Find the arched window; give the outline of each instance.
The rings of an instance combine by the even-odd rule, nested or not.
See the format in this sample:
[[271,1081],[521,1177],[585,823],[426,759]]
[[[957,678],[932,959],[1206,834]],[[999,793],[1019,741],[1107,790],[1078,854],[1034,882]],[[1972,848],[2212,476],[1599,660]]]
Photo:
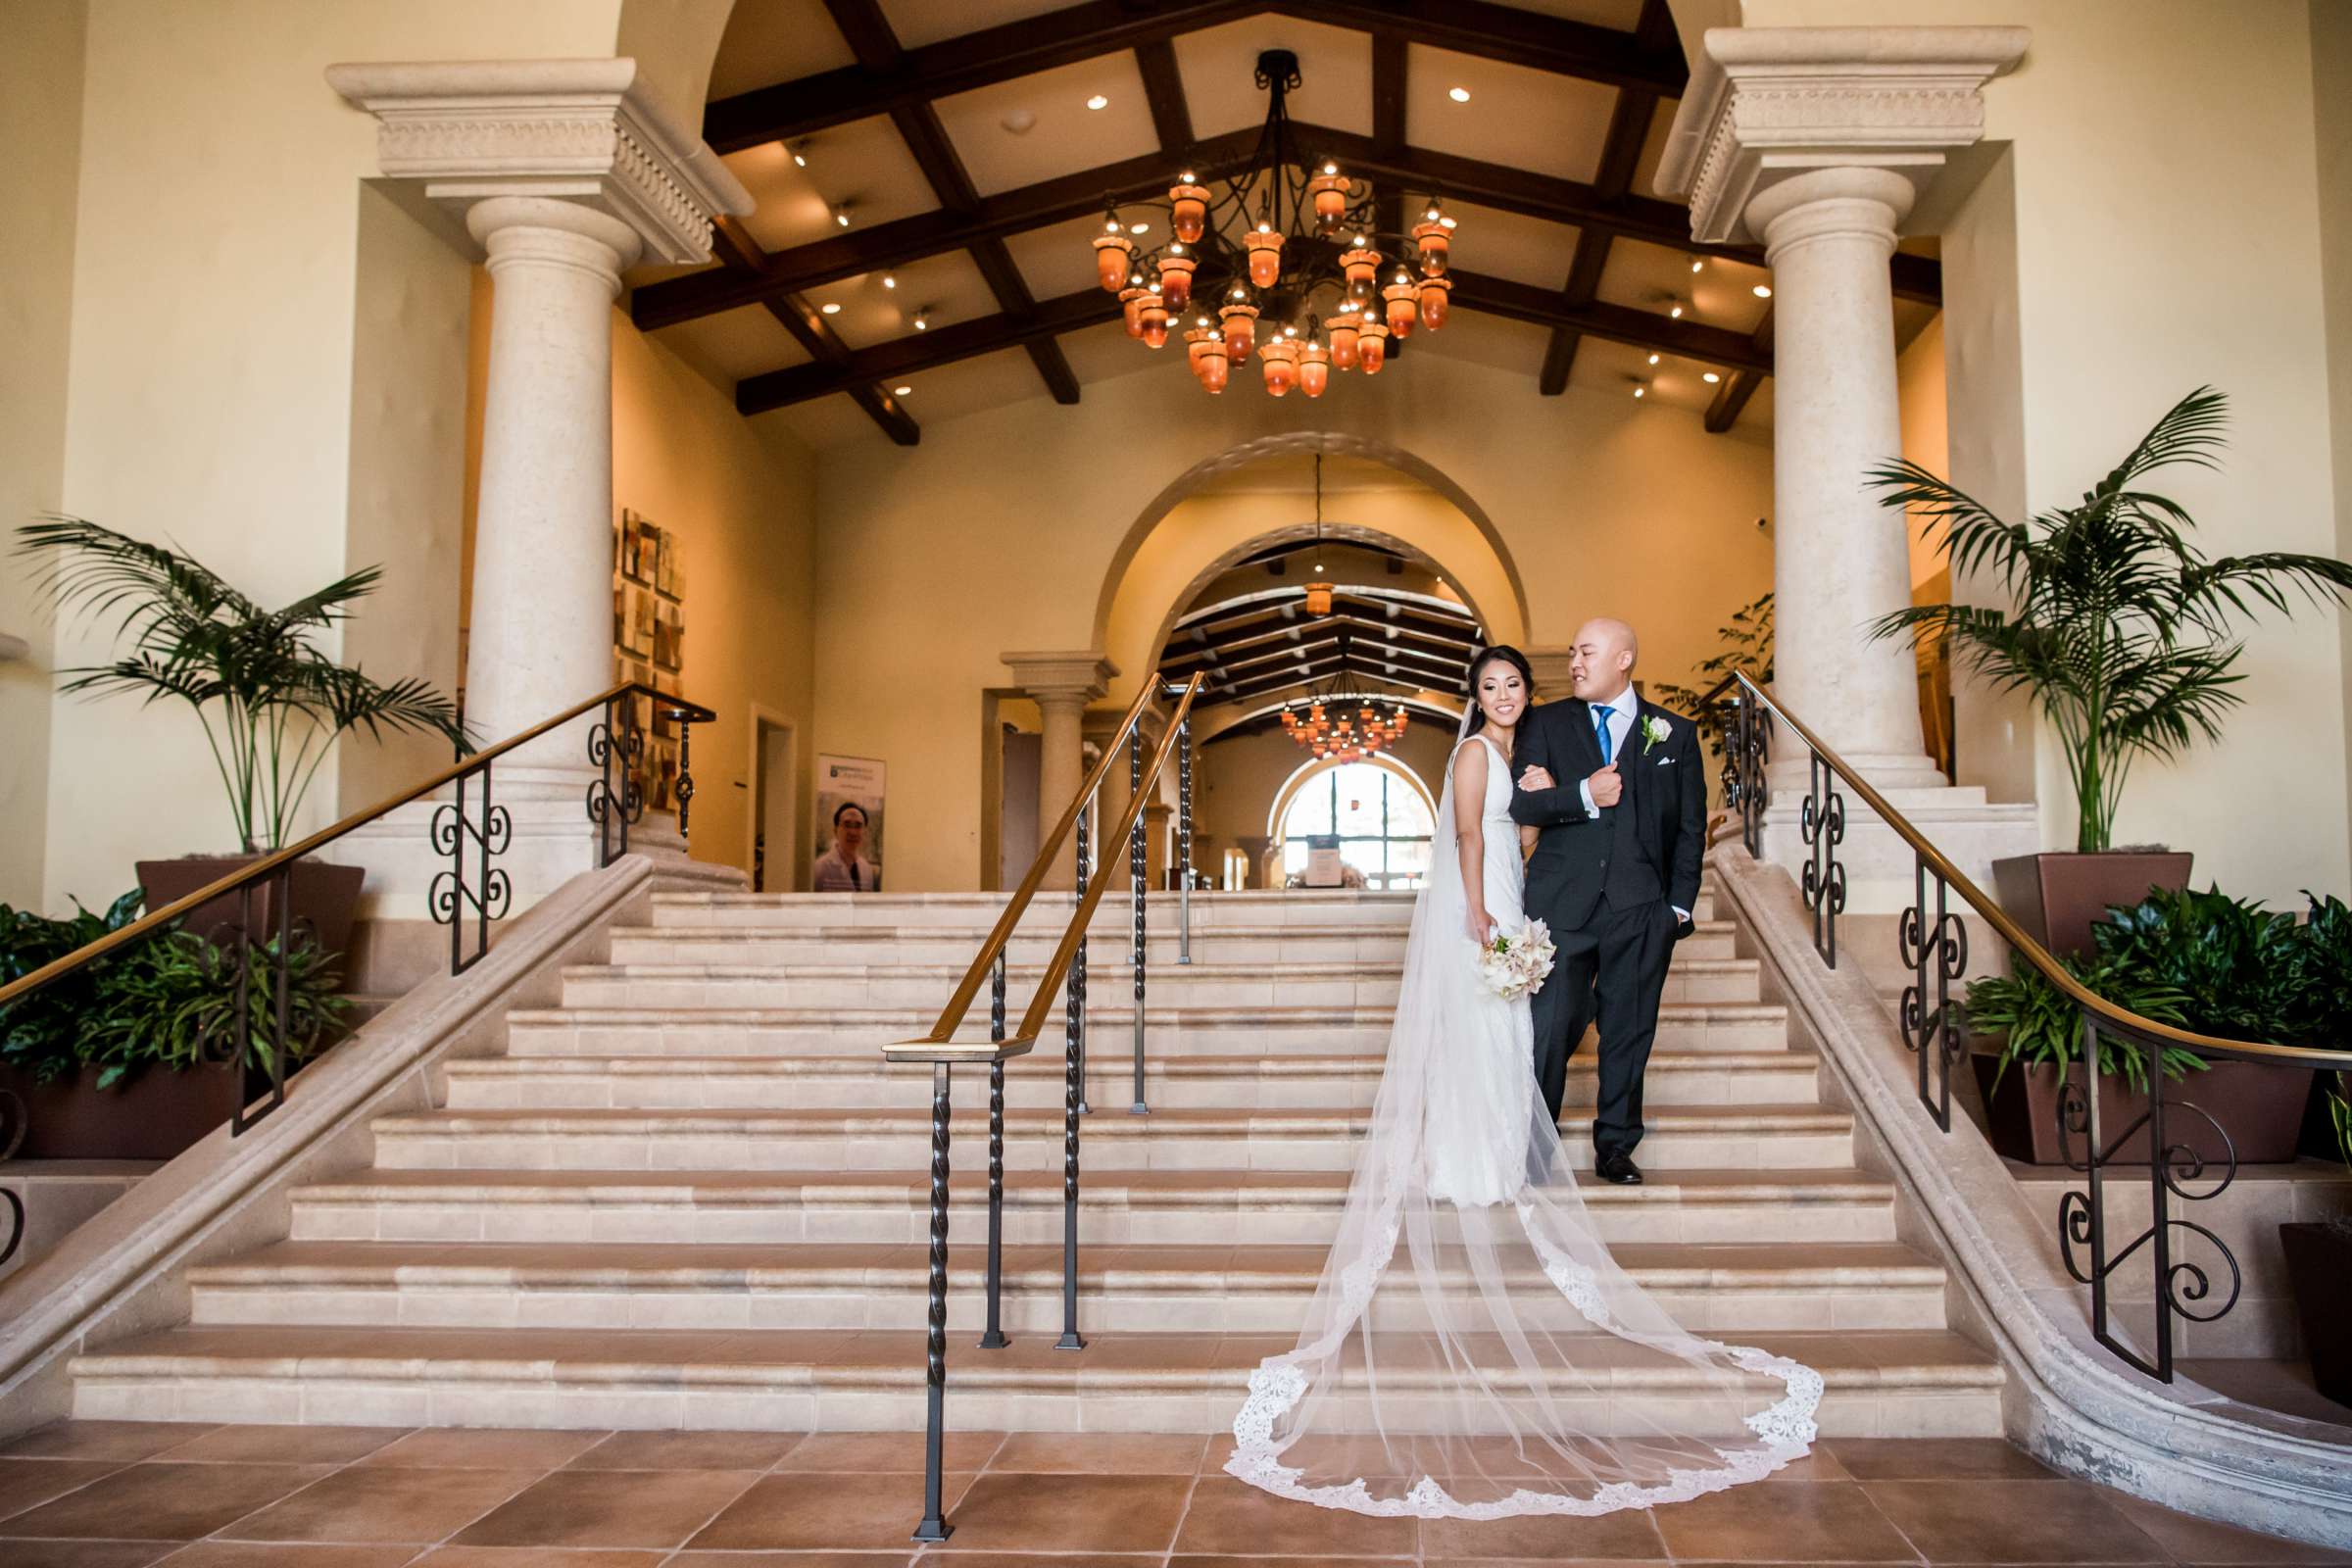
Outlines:
[[1312,766],[1290,784],[1278,808],[1274,833],[1281,847],[1285,879],[1305,875],[1313,848],[1337,847],[1343,864],[1361,874],[1367,889],[1418,889],[1429,869],[1435,807],[1425,789],[1404,767],[1381,760]]

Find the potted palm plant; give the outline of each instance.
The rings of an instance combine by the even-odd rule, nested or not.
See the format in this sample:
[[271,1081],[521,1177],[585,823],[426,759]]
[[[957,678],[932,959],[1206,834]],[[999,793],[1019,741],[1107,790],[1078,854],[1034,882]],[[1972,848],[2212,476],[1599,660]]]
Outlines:
[[1928,531],[1943,530],[1939,546],[1956,578],[1972,570],[1996,578],[2013,602],[2009,609],[1954,603],[1918,606],[1890,613],[1873,624],[1877,638],[1908,633],[1916,643],[1946,639],[1954,656],[2000,690],[2028,692],[2057,732],[2077,803],[2076,849],[1994,862],[1995,885],[2004,906],[2046,946],[2059,953],[2087,953],[2091,927],[2110,905],[2135,905],[2155,886],[2178,892],[2188,881],[2190,855],[2115,850],[2112,841],[2116,812],[2132,766],[2140,760],[2171,760],[2201,740],[2219,741],[2226,712],[2242,702],[2232,620],[2265,607],[2288,613],[2290,590],[2321,603],[2342,600],[2352,588],[2352,565],[2327,557],[2272,552],[2208,560],[2189,539],[2196,523],[2179,503],[2140,487],[2149,474],[2178,466],[2217,467],[2227,408],[2224,394],[2202,387],[2177,403],[2080,503],[2013,524],[1914,462],[1889,462],[1867,478],[1886,506],[1916,511]]
[[[185,703],[201,722],[228,801],[238,853],[138,861],[137,870],[150,906],[160,908],[288,842],[315,774],[341,736],[357,731],[379,738],[386,730],[438,733],[462,751],[466,742],[455,704],[418,677],[385,684],[329,657],[318,641],[376,587],[381,568],[368,566],[276,609],[266,608],[188,556],[78,518],[51,515],[19,529],[20,553],[41,564],[36,585],[59,610],[112,622],[121,657],[110,663],[61,671],[63,692]],[[291,917],[329,956],[347,952],[365,869],[304,858],[291,869]],[[192,913],[185,925],[213,937],[238,918],[237,900],[224,898]],[[262,931],[274,930],[275,912],[258,896],[253,914]]]

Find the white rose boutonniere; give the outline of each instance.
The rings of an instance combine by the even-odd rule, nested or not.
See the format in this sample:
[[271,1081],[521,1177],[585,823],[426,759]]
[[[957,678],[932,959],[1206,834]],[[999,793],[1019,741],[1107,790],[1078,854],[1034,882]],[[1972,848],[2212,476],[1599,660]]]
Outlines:
[[1646,757],[1651,747],[1668,739],[1672,730],[1665,719],[1652,714],[1642,720],[1642,731],[1644,740],[1642,755]]

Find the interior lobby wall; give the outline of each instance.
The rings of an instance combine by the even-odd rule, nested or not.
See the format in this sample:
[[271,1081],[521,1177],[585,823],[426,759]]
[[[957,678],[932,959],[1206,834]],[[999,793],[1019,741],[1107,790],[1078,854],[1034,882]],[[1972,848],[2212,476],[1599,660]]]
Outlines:
[[[1946,479],[1950,475],[1946,380],[1947,362],[1942,318],[1939,313],[1899,355],[1896,368],[1903,458]],[[1908,524],[1910,579],[1914,591],[1945,568],[1936,533],[1924,533],[1916,517]]]
[[[2311,13],[2317,165],[2333,461],[2336,554],[2352,560],[2352,4],[2314,4]],[[2352,769],[2352,623],[2346,624],[2342,644],[2347,765]],[[2352,795],[2345,802],[2348,820],[2352,820]]]
[[[1564,644],[1584,616],[1604,610],[1632,617],[1645,633],[1645,676],[1671,679],[1713,652],[1713,628],[1770,582],[1771,537],[1754,523],[1770,510],[1770,452],[1749,436],[1708,436],[1694,414],[1575,388],[1556,400],[1535,396],[1529,376],[1422,354],[1377,385],[1277,403],[1250,390],[1206,398],[1170,365],[1092,384],[1074,409],[1039,397],[930,426],[911,451],[870,439],[824,450],[819,461],[816,745],[891,762],[893,874],[900,889],[970,890],[979,876],[977,709],[982,688],[1007,684],[1004,651],[1089,648],[1098,602],[1128,530],[1168,485],[1201,461],[1280,430],[1342,432],[1407,451],[1453,478],[1493,520],[1528,593],[1531,643]],[[1269,508],[1267,527],[1306,521],[1306,506]],[[1193,576],[1190,567],[1168,585],[1153,624]]]
[[[610,56],[619,0],[218,0],[199,7],[157,6],[145,0],[91,0],[83,60],[75,231],[107,241],[74,245],[62,505],[140,537],[170,538],[257,597],[282,602],[347,570],[362,181],[375,175],[375,120],[346,104],[322,79],[325,66],[340,61]],[[120,891],[138,857],[220,850],[233,841],[211,759],[193,716],[118,702],[52,704],[50,797],[74,807],[50,811],[43,878],[47,905]],[[339,797],[331,762],[313,793],[307,822],[324,822]],[[60,635],[59,662],[86,662],[105,645],[84,635]],[[41,56],[32,68],[54,73],[58,57]]]
[[[65,412],[80,139],[84,0],[21,0],[8,10],[9,48],[0,49],[0,137],[12,151],[0,170],[0,527],[8,530],[63,505]],[[50,624],[25,572],[15,564],[0,572],[0,636],[23,639],[23,657],[0,657],[0,817],[12,825],[0,838],[0,903],[63,913],[62,901],[44,898],[42,875],[52,692]],[[113,885],[87,890],[94,900],[122,890]]]
[[[2022,502],[2035,511],[2074,502],[2181,395],[2209,383],[2230,396],[2230,447],[2222,472],[2173,469],[2157,485],[2197,516],[2206,552],[2339,551],[2315,126],[2312,11],[2304,0],[1911,0],[1903,24],[2024,24],[2033,35],[2022,69],[1985,86],[1987,139],[2011,144],[2015,248],[2013,295],[1984,270],[1946,297],[1947,333],[1957,346],[2014,314],[2018,340]],[[2180,764],[2135,766],[2115,825],[2118,843],[2168,841],[2198,854],[2196,880],[2283,906],[2299,902],[2298,889],[2352,889],[2352,824],[2347,824],[2345,617],[2304,605],[2290,619],[2269,614],[2246,633],[2244,705],[2228,718],[2224,747],[2200,746]],[[1888,22],[1884,0],[1746,0],[1748,25],[1872,25]],[[2058,747],[2042,743],[2031,761],[2046,846],[2072,849],[2076,816]],[[1954,476],[1971,434],[1958,428],[1972,398],[1954,391]],[[1962,729],[1963,758],[1998,748],[2001,736]],[[2292,759],[2247,783],[2249,760]]]

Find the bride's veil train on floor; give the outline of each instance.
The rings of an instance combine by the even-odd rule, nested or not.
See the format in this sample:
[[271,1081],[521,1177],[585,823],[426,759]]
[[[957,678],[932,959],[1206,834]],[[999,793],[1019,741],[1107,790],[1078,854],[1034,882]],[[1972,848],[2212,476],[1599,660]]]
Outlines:
[[[1337,1234],[1296,1349],[1265,1360],[1251,1376],[1227,1471],[1277,1495],[1369,1514],[1484,1519],[1530,1513],[1591,1515],[1680,1500],[1764,1477],[1808,1451],[1823,1385],[1819,1373],[1788,1358],[1690,1334],[1614,1262],[1582,1200],[1570,1157],[1533,1086],[1532,1061],[1518,1057],[1526,1087],[1497,1105],[1470,1061],[1482,1048],[1525,1050],[1526,1030],[1476,975],[1458,861],[1450,775],[1437,817],[1428,884],[1414,907],[1388,1058]],[[1466,1170],[1487,1172],[1496,1202],[1454,1202]],[[1462,1129],[1491,1130],[1494,1148],[1457,1148]]]

